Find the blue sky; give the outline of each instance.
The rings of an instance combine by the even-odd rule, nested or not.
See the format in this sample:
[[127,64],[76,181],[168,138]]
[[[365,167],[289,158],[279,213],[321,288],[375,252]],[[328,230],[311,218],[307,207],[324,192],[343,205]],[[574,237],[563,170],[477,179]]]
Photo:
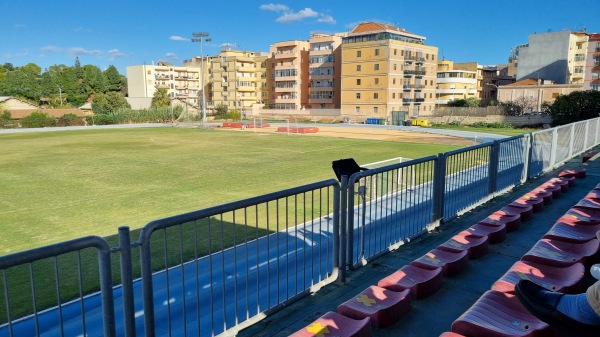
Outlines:
[[118,0],[88,1],[83,0],[0,0],[0,64],[8,62],[18,67],[33,61],[44,69],[55,64],[73,65],[77,56],[82,65],[93,64],[103,69],[113,64],[124,75],[128,65],[150,64],[163,60],[180,66],[184,60],[200,54],[200,44],[191,42],[192,32],[207,31],[213,41],[203,44],[204,55],[216,55],[225,45],[239,50],[268,51],[270,44],[279,41],[298,39],[307,40],[312,32],[332,33],[348,31],[363,20],[389,23],[426,37],[426,44],[439,47],[439,55],[456,62],[477,62],[484,65],[506,63],[512,47],[527,42],[528,34],[567,29],[576,30],[585,27],[589,33],[600,32],[600,0],[456,0],[451,2],[431,0],[410,1],[400,0],[364,1],[267,1],[239,0],[226,2],[216,1],[192,1],[182,0],[175,2],[151,0],[142,1]]

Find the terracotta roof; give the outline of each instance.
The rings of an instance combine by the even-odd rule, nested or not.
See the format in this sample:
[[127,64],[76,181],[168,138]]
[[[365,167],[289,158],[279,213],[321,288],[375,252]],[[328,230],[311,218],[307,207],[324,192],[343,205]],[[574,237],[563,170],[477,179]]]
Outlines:
[[507,86],[531,86],[538,85],[538,83],[537,79],[527,78],[529,79],[525,79],[509,84],[505,85]]
[[415,34],[399,28],[390,25],[372,22],[366,22],[358,24],[354,29],[353,29],[351,33],[359,33],[375,31],[389,30],[415,35],[417,34]]

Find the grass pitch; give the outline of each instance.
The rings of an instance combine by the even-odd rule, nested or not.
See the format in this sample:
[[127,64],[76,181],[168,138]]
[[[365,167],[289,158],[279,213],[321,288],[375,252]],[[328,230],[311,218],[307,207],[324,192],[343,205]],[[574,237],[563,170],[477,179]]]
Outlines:
[[332,160],[351,157],[361,164],[397,157],[417,158],[452,150],[458,146],[421,143],[403,143],[384,141],[315,137],[190,128],[137,128],[6,134],[0,135],[0,255],[89,235],[109,236],[117,233],[117,228],[124,225],[136,230],[152,220],[335,177],[331,167]]

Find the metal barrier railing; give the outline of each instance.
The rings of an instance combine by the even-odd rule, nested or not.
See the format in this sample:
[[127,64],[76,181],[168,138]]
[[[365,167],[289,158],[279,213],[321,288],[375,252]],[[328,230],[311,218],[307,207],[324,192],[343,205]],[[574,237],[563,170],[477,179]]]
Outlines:
[[[128,229],[119,228],[119,247],[111,248],[103,238],[88,237],[15,254],[0,257],[0,305],[0,337],[30,335],[93,335],[114,336],[116,328],[127,336],[141,335],[143,329],[146,336],[196,335],[207,336],[233,333],[284,307],[324,285],[337,280],[345,283],[346,267],[354,269],[478,205],[500,192],[552,169],[600,143],[600,118],[590,120],[479,145],[451,152],[363,171],[342,178],[341,185],[333,179],[150,222],[141,232],[138,242],[130,242]],[[110,252],[119,253],[122,286],[113,291]],[[141,257],[141,280],[133,280],[132,250],[139,247]],[[54,303],[41,305],[41,295],[55,298]],[[67,294],[64,289],[68,279],[77,291]],[[119,308],[118,296],[122,296],[122,314],[115,314]],[[97,263],[91,263],[90,255],[97,255]],[[64,255],[75,254],[63,261]]]
[[[339,183],[335,180],[329,180],[155,221],[148,224],[140,233],[144,310],[144,324],[147,336],[164,335],[186,336],[191,335],[213,336],[234,328],[239,329],[252,323],[267,313],[281,308],[316,289],[337,279],[339,259]],[[162,310],[156,310],[158,303],[164,303]],[[160,328],[154,323],[161,320]],[[159,259],[158,267],[152,263]]]
[[351,268],[357,267],[389,250],[426,231],[428,225],[434,222],[432,211],[432,205],[434,194],[434,187],[433,180],[437,157],[431,156],[424,158],[400,163],[356,173],[347,178],[347,207],[342,206],[342,211],[346,210],[347,217],[348,249],[347,255]]
[[[96,236],[86,237],[9,255],[0,258],[1,283],[4,290],[2,294],[5,309],[1,322],[3,323],[0,336],[38,336],[42,334],[61,336],[86,336],[90,335],[87,325],[88,320],[101,320],[102,336],[116,336],[115,320],[110,257],[110,247],[104,239]],[[95,308],[100,307],[95,318],[91,318],[92,304],[85,305],[86,290],[90,288],[100,287],[101,301],[95,303]],[[54,310],[39,309],[39,303],[42,296],[53,296]],[[96,249],[98,263],[94,265],[89,258],[81,258],[89,253],[86,249]],[[76,295],[65,292],[66,284],[71,283],[70,289],[76,289]],[[75,276],[69,272],[74,266],[77,272]],[[17,310],[19,319],[13,318],[13,313]],[[69,326],[65,325],[65,315],[69,318]],[[88,279],[95,281],[92,285],[88,284]],[[99,331],[93,333],[98,336]]]

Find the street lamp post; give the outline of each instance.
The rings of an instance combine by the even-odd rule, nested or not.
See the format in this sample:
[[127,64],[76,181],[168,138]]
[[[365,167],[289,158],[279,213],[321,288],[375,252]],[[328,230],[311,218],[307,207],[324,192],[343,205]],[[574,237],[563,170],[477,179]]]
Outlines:
[[203,55],[202,44],[203,40],[210,43],[211,39],[206,37],[210,34],[207,32],[193,32],[191,36],[195,37],[190,40],[193,42],[199,42],[200,44],[201,71],[202,72],[201,76],[202,94],[202,120],[204,124],[207,121],[205,105],[206,104],[205,99],[205,93],[204,70],[204,60]]

